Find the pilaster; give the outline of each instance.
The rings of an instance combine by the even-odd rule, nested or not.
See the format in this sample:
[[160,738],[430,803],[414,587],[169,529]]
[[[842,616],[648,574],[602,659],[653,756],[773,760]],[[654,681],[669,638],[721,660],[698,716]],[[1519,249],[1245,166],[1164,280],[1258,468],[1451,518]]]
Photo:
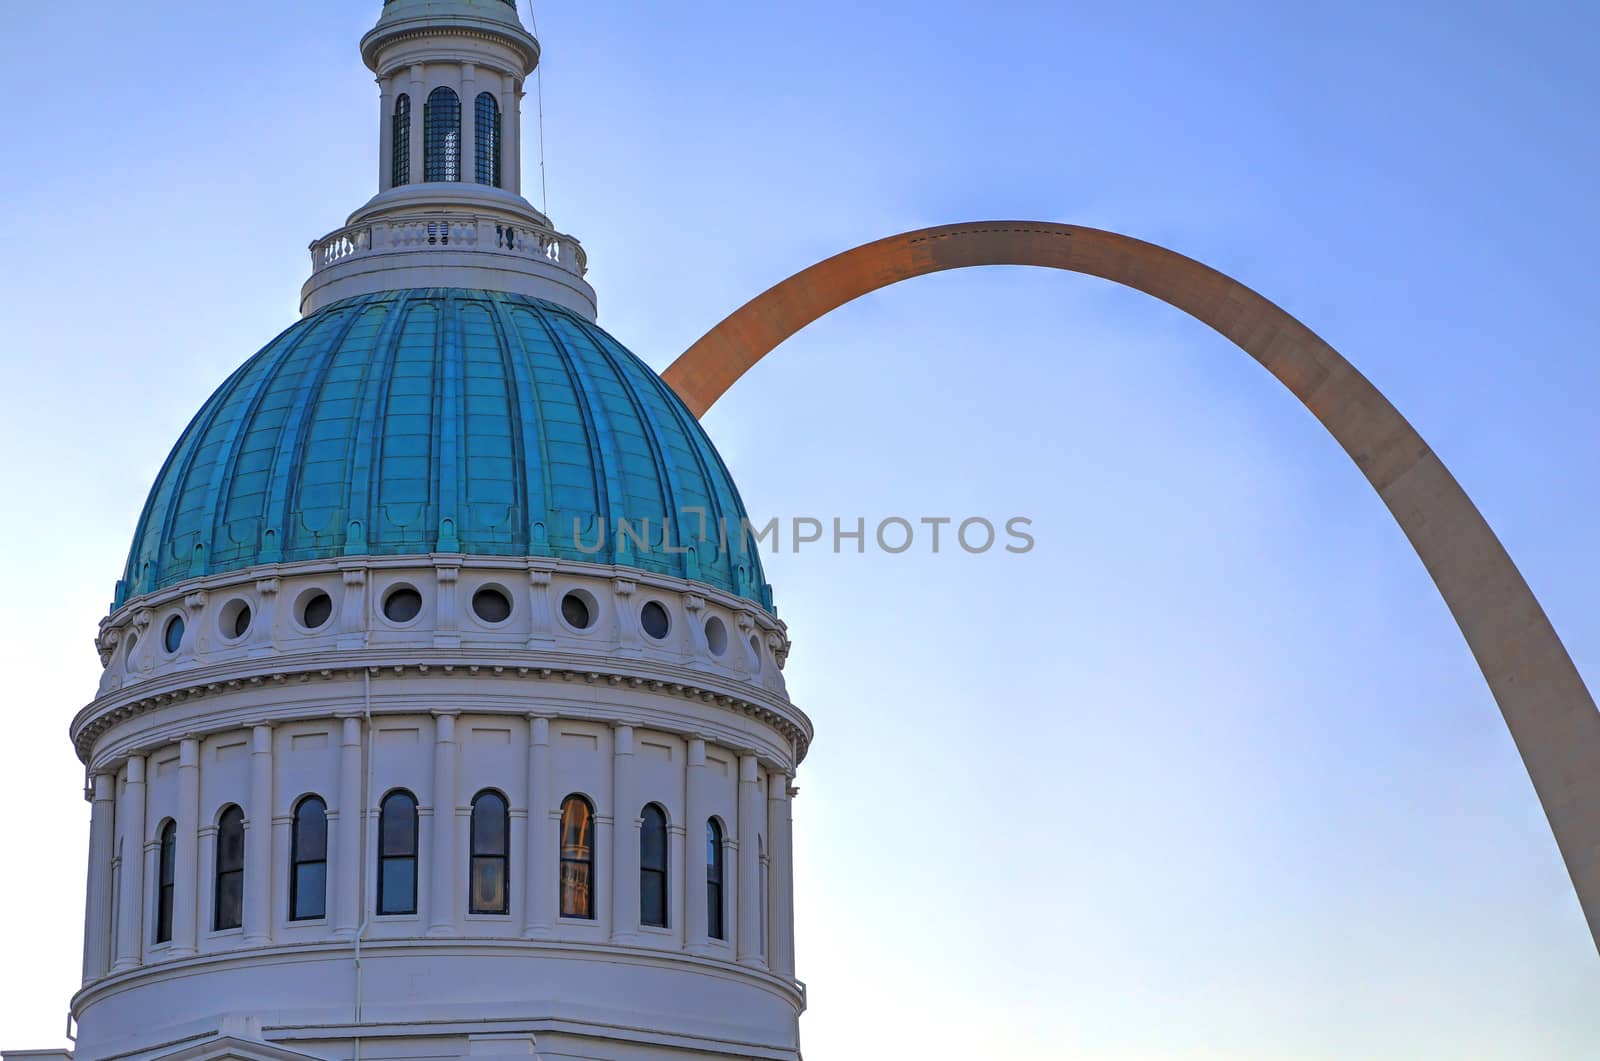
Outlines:
[[456,841],[456,780],[458,753],[455,731],[456,712],[435,712],[434,759],[432,802],[432,836],[431,851],[427,852],[426,863],[431,866],[431,884],[429,896],[429,927],[426,933],[431,936],[449,936],[457,934],[456,881],[461,874]]
[[180,742],[174,871],[172,952],[174,957],[192,956],[196,951],[198,920],[199,850],[200,741],[191,737]]
[[640,820],[635,771],[634,728],[628,725],[616,725],[613,732],[613,807],[615,822],[612,847],[611,867],[613,904],[612,909],[611,941],[621,943],[630,942],[637,936],[640,914],[639,871],[639,850]]
[[268,724],[258,724],[252,728],[250,805],[246,808],[246,844],[243,925],[245,942],[254,946],[272,942],[271,900],[275,861],[273,857],[273,727]]
[[528,845],[524,876],[525,898],[525,937],[542,938],[549,935],[557,913],[556,902],[557,853],[554,831],[550,729],[550,720],[544,716],[529,715],[528,778]]

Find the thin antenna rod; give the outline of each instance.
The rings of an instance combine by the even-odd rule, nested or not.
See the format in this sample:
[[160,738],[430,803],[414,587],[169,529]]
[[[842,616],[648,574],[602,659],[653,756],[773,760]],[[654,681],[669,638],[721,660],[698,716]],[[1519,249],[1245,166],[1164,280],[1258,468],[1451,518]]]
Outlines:
[[[541,190],[541,212],[549,216],[545,154],[544,120],[542,94],[542,76],[543,64],[541,55],[541,60],[535,71],[538,126],[539,163]],[[536,39],[538,38],[537,20],[534,10],[533,0],[529,0],[528,4],[532,31]]]

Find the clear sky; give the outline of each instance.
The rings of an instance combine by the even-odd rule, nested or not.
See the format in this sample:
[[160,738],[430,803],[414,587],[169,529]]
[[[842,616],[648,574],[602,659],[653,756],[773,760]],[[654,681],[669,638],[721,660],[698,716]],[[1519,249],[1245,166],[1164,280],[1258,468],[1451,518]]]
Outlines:
[[[1253,362],[1177,311],[1090,278],[1001,268],[931,277],[872,296],[812,326],[745,378],[706,420],[755,513],[767,517],[1031,517],[1038,547],[1027,556],[809,551],[768,558],[779,607],[796,641],[787,680],[819,732],[798,782],[799,961],[812,1003],[801,1029],[811,1058],[1583,1059],[1600,1052],[1600,966],[1544,818],[1492,699],[1424,570],[1365,481],[1313,419]],[[1163,243],[1233,274],[1308,322],[1377,383],[1441,454],[1508,545],[1593,688],[1600,682],[1600,483],[1595,430],[1600,222],[1600,6],[1578,3],[699,2],[541,0],[549,212],[588,249],[604,325],[658,369],[746,298],[823,256],[909,227],[995,217],[1085,222]],[[378,106],[355,46],[378,2],[7,4],[0,17],[7,110],[0,265],[0,556],[6,740],[0,742],[0,1046],[57,1045],[78,970],[87,807],[65,729],[98,680],[92,645],[147,487],[185,422],[229,371],[294,319],[309,244],[374,191]]]

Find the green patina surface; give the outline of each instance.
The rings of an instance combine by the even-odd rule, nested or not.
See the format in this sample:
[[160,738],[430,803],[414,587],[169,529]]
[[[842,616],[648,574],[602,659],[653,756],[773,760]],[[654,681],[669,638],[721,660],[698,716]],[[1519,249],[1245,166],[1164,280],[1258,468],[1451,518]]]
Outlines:
[[435,289],[378,293],[334,303],[291,327],[236,371],[202,407],[167,459],[143,510],[115,603],[192,578],[272,563],[355,556],[439,553],[546,557],[612,564],[704,582],[771,608],[770,594],[733,480],[697,421],[652,370],[599,327],[553,304],[524,296],[477,291]]

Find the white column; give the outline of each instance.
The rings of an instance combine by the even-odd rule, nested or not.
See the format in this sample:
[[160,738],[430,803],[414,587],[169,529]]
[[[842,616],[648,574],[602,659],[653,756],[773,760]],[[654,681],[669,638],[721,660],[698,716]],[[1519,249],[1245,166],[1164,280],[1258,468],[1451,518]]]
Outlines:
[[[502,122],[505,135],[503,182],[506,188],[515,194],[522,194],[522,124],[521,103],[523,92],[521,83],[513,78],[509,80],[506,104],[503,108]],[[541,203],[541,211],[545,204]]]
[[252,730],[250,805],[247,809],[243,925],[245,942],[252,944],[266,944],[272,939],[271,903],[273,868],[273,730],[270,724],[258,724]]
[[788,777],[772,773],[769,777],[767,812],[768,819],[769,887],[769,957],[772,971],[791,981],[795,976],[792,817],[792,803]]
[[765,820],[765,808],[758,780],[756,755],[744,754],[739,759],[739,815],[738,826],[739,844],[737,960],[749,965],[762,965],[761,946],[760,859],[759,833]]
[[472,63],[464,63],[461,68],[460,97],[462,109],[461,180],[468,183],[476,183],[477,142],[476,131],[476,66]]
[[389,190],[392,186],[392,161],[394,142],[393,133],[394,127],[393,116],[395,96],[392,78],[378,78],[380,90],[380,141],[378,167],[379,180],[378,185],[380,192]]
[[682,885],[682,872],[687,863],[685,855],[687,829],[682,822],[669,823],[668,836],[668,871],[667,876],[669,925],[680,947],[684,945],[686,938],[685,903],[685,891]]
[[528,719],[530,732],[527,781],[528,805],[527,849],[524,874],[525,898],[525,937],[536,938],[548,936],[556,916],[555,889],[557,866],[551,787],[552,775],[549,718],[531,715]]
[[198,905],[199,783],[199,759],[200,745],[197,738],[185,738],[180,744],[173,900],[173,955],[180,956],[195,954],[199,913]]
[[426,102],[426,95],[423,77],[425,68],[420,64],[414,64],[410,67],[411,99],[410,173],[412,183],[421,183],[425,180],[424,161],[424,114]]
[[455,712],[435,713],[435,752],[432,797],[433,838],[427,859],[432,869],[430,893],[430,936],[455,935],[457,918],[455,881],[462,875],[456,849],[456,786],[457,748],[455,733]]
[[114,825],[115,777],[111,774],[102,772],[94,775],[91,781],[91,822],[88,861],[83,960],[83,982],[88,982],[105,974],[109,970],[111,945],[112,864],[115,844]]
[[686,779],[686,855],[681,867],[685,883],[679,890],[685,901],[684,929],[686,946],[695,951],[703,950],[708,943],[706,866],[707,858],[707,824],[710,814],[707,788],[706,745],[704,739],[692,738],[688,743]]
[[143,880],[144,876],[143,854],[146,810],[145,775],[146,758],[141,755],[133,755],[128,759],[121,805],[116,816],[121,829],[121,890],[115,970],[132,968],[140,964],[143,938],[144,908]]
[[633,726],[619,725],[614,728],[613,749],[613,815],[615,820],[612,836],[611,873],[613,877],[611,942],[629,942],[636,938],[640,916],[639,857],[640,816],[636,788]]
[[330,840],[334,840],[333,865],[330,887],[335,923],[335,934],[343,938],[353,938],[360,923],[361,902],[362,802],[362,774],[361,719],[347,716],[342,722],[336,832],[331,831]]

